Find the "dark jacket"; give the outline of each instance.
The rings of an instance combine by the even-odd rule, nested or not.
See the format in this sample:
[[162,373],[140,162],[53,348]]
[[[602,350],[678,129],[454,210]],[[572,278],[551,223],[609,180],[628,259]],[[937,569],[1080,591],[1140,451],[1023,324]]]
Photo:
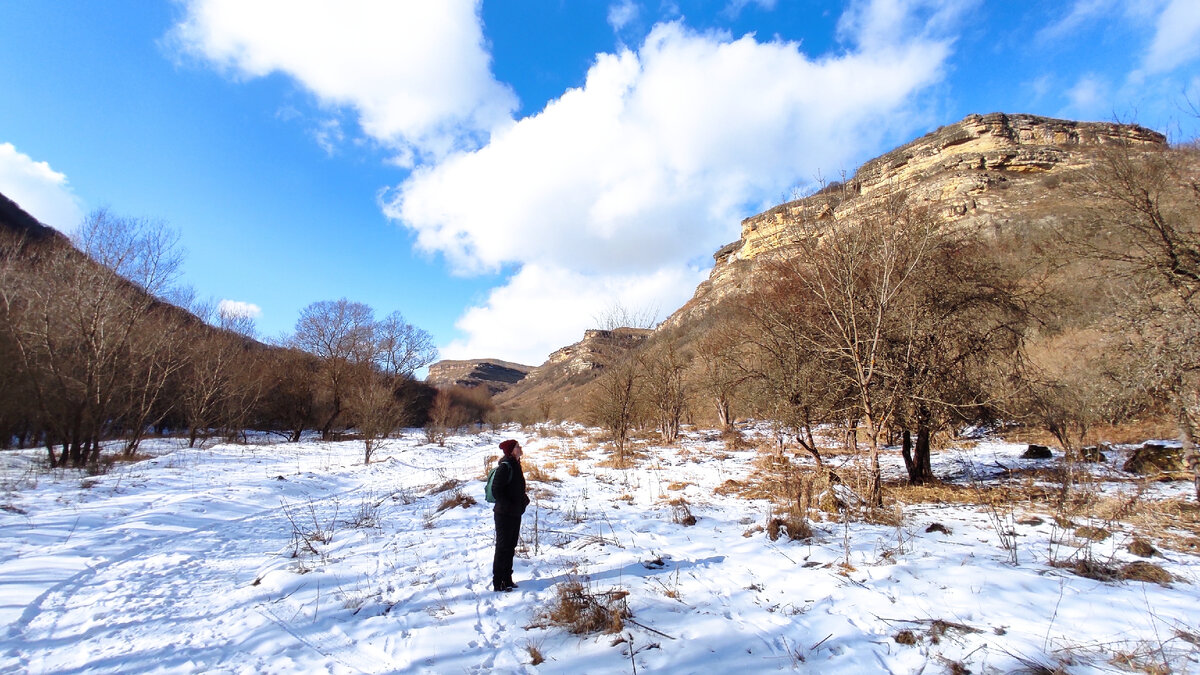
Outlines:
[[505,515],[521,515],[530,501],[526,493],[526,485],[519,459],[507,456],[499,461],[492,485],[492,493],[495,499],[494,513]]

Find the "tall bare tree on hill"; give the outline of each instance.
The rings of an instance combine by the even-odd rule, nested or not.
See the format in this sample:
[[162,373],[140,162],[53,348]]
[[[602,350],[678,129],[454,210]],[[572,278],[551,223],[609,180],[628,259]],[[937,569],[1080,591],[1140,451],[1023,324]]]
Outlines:
[[1194,476],[1196,499],[1200,501],[1200,454],[1197,450],[1197,435],[1200,431],[1200,147],[1195,142],[1181,147],[1149,149],[1118,143],[1102,149],[1077,189],[1085,206],[1064,231],[1064,240],[1073,250],[1090,259],[1103,262],[1110,273],[1123,275],[1129,280],[1129,301],[1118,312],[1130,337],[1125,347],[1148,367],[1139,370],[1144,387],[1165,389],[1172,402],[1187,463]]

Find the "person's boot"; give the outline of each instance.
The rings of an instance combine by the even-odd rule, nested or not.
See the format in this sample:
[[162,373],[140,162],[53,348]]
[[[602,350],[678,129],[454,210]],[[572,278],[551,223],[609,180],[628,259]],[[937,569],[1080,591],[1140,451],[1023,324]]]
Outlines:
[[493,584],[493,590],[496,592],[509,592],[516,586],[510,583],[503,580],[494,579]]
[[515,583],[510,576],[504,581],[510,589],[519,588],[518,584]]

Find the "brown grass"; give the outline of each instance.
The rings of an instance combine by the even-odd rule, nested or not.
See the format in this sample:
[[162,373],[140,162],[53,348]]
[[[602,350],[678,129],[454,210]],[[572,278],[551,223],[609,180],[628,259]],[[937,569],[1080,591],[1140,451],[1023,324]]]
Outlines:
[[456,507],[467,508],[477,503],[476,499],[456,489],[452,494],[443,499],[436,511],[441,512]]
[[526,480],[545,483],[550,482],[561,482],[561,480],[554,476],[537,464],[530,462],[522,462],[523,473]]
[[432,495],[452,490],[458,490],[463,483],[456,479],[448,479],[440,484],[430,488],[428,494]]
[[1136,561],[1121,566],[1119,573],[1121,579],[1153,583],[1166,586],[1176,579],[1168,572],[1157,564],[1143,561]]
[[601,592],[593,592],[580,581],[573,579],[558,585],[555,599],[542,617],[547,625],[561,626],[573,634],[582,635],[597,633],[619,633],[624,627],[624,619],[632,616],[625,601],[629,593],[622,589],[613,589]]
[[682,498],[677,498],[670,501],[669,504],[672,508],[672,522],[688,527],[693,526],[697,523],[697,519],[691,511],[688,502]]
[[772,542],[785,535],[789,541],[808,540],[812,538],[813,532],[806,517],[805,518],[794,510],[787,513],[777,515],[768,520],[766,527],[767,536]]
[[[1148,439],[1175,438],[1178,434],[1177,425],[1167,416],[1148,418],[1118,425],[1099,424],[1091,428],[1084,438],[1084,445],[1093,445],[1103,442],[1122,444],[1140,443]],[[1059,448],[1059,442],[1051,433],[1036,427],[1014,427],[1002,433],[1001,437],[1007,441],[1017,443],[1034,443]]]
[[526,650],[531,659],[530,664],[535,666],[539,665],[545,661],[543,653],[541,652],[540,645],[533,642],[528,642],[526,646]]

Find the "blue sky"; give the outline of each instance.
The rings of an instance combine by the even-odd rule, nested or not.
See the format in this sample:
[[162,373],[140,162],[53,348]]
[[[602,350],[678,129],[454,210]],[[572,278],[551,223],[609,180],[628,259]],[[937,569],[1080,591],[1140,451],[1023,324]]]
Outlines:
[[688,299],[711,265],[711,253],[739,236],[739,222],[788,195],[972,112],[1022,112],[1077,119],[1138,121],[1178,141],[1194,138],[1200,124],[1186,103],[1200,103],[1200,3],[1193,0],[858,0],[649,0],[359,1],[144,0],[7,0],[0,4],[0,190],[46,223],[68,232],[93,208],[163,220],[178,230],[187,253],[184,278],[200,298],[232,303],[255,315],[261,335],[272,337],[290,332],[302,306],[340,296],[372,305],[379,317],[396,310],[433,334],[445,358],[492,357],[539,365],[551,350],[573,342],[614,304],[663,318]]

